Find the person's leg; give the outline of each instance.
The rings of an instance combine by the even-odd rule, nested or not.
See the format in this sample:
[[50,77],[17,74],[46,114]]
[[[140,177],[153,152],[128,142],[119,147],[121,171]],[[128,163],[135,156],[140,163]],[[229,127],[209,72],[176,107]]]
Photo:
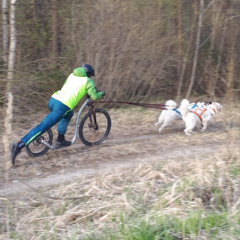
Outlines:
[[65,145],[70,145],[71,143],[71,141],[66,141],[65,140],[64,136],[66,132],[67,128],[68,125],[73,115],[73,111],[71,110],[69,110],[63,117],[60,121],[58,125],[58,135],[57,142],[59,142],[63,144],[63,141],[65,141],[65,142],[64,146]]
[[[14,165],[16,156],[20,153],[22,148],[25,147],[25,143],[22,140],[22,139],[17,143],[12,143],[11,145],[11,149],[12,157],[11,155],[12,165]],[[48,103],[49,110],[52,111],[53,105],[53,101],[51,97]],[[25,142],[27,142],[28,141],[27,134],[25,137]]]
[[60,121],[62,117],[63,113],[62,111],[53,111],[49,113],[39,125],[34,128],[26,135],[21,139],[24,144],[27,145],[35,139],[40,135],[46,131],[48,129],[52,127]]
[[40,135],[60,121],[61,117],[62,119],[62,114],[63,113],[54,111],[55,112],[50,112],[40,124],[34,128],[27,134],[22,138],[20,142],[12,144],[12,163],[14,166],[16,156],[20,153],[22,148],[26,146]]
[[21,139],[24,144],[27,145],[35,139],[36,139],[36,137],[43,133],[48,129],[52,127],[60,121],[63,116],[69,108],[57,100],[53,98],[50,98],[48,105],[50,112],[39,125],[34,128],[26,135]]
[[51,111],[40,124],[31,130],[28,134],[23,137],[19,143],[13,143],[12,146],[12,163],[14,166],[16,156],[20,153],[22,148],[26,145],[27,145],[32,141],[38,136],[46,131],[46,130],[50,128],[60,121],[63,116],[71,109],[59,101],[53,98],[52,97],[49,101],[48,106],[50,111]]
[[59,122],[62,117],[63,113],[60,111],[51,111],[40,124],[34,128],[27,134],[22,138],[20,142],[16,143],[13,143],[11,147],[13,148],[11,150],[12,154],[12,163],[14,166],[16,156],[20,153],[22,148],[27,145],[48,129],[55,125],[55,124]]

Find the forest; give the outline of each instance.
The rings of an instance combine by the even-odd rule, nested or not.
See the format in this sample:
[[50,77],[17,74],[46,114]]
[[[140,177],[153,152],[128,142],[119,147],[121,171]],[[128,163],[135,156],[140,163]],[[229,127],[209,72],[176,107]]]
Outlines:
[[[95,67],[96,76],[94,80],[97,86],[104,90],[108,99],[113,99],[133,101],[159,101],[163,99],[176,99],[203,96],[208,100],[219,98],[233,101],[239,98],[240,78],[239,42],[240,36],[239,22],[240,16],[240,0],[153,0],[149,1],[139,0],[124,1],[120,0],[50,0],[14,0],[10,1],[2,0],[1,23],[2,30],[0,34],[1,42],[0,48],[1,58],[1,76],[0,101],[2,105],[6,102],[6,92],[8,84],[14,97],[14,104],[22,111],[34,111],[34,108],[41,108],[48,100],[52,93],[59,89],[64,81],[74,68],[86,63],[90,64]],[[14,58],[8,57],[14,50]],[[12,72],[12,77],[8,76],[8,71]]]
[[[202,239],[235,240],[240,239],[240,140],[239,136],[240,116],[240,44],[240,0],[2,0],[0,16],[0,127],[0,239],[30,240],[34,239],[109,240],[191,240]],[[82,104],[82,99],[76,108],[66,133],[66,139],[70,140],[74,136],[71,147],[60,149],[53,147],[57,132],[57,125],[44,132],[27,145],[23,146],[25,151],[30,145],[37,149],[43,147],[48,150],[38,156],[22,150],[13,165],[13,147],[29,130],[37,126],[48,112],[48,102],[53,93],[60,89],[73,70],[85,63],[94,66],[96,76],[92,78],[97,88],[106,92],[105,99],[91,103],[109,113],[108,129],[107,138],[99,145],[86,145],[81,138],[81,124],[86,122],[87,128],[92,135],[101,131],[99,126],[92,131],[93,124],[87,122],[94,112],[84,110],[80,118],[76,112]],[[176,108],[169,110],[179,117],[160,132],[156,124],[167,100],[174,100],[178,106],[185,97],[194,107],[198,103],[211,108],[212,101],[220,107],[211,114],[205,129],[198,127],[191,136],[184,134],[185,121]],[[46,143],[45,132],[51,137],[51,150]],[[132,103],[132,106],[116,104],[118,102]]]

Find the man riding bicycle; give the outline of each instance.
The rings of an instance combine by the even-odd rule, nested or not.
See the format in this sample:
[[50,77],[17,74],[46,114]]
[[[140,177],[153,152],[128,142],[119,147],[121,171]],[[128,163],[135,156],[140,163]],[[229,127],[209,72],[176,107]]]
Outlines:
[[62,89],[54,93],[50,99],[48,103],[48,107],[50,112],[40,124],[34,128],[17,143],[12,143],[11,148],[11,154],[12,152],[11,160],[13,165],[15,164],[15,160],[16,156],[20,153],[22,148],[26,146],[40,135],[53,126],[59,122],[57,130],[58,130],[58,137],[56,140],[56,147],[65,147],[71,145],[71,141],[67,141],[64,136],[66,132],[69,123],[73,115],[73,109],[83,97],[87,94],[91,97],[92,100],[96,100],[100,98],[105,95],[104,91],[98,92],[95,87],[94,83],[90,77],[95,76],[95,72],[92,66],[87,64],[83,64],[82,66],[75,69],[73,71],[68,77],[63,86]]

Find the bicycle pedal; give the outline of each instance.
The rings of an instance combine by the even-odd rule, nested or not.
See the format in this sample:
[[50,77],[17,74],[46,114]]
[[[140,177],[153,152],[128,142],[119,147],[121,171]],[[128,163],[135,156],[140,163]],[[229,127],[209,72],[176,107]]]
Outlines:
[[61,148],[67,147],[71,145],[71,141],[69,141],[63,140],[62,142],[56,141],[55,143],[55,147],[56,149]]
[[71,145],[67,146],[55,145],[55,149],[60,149],[65,148],[70,146]]

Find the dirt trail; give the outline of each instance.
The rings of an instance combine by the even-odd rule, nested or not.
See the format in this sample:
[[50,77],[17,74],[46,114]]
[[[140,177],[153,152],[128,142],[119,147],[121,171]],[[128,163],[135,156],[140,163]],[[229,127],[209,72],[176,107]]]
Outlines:
[[[85,178],[95,176],[99,174],[111,172],[116,171],[120,171],[124,169],[134,167],[142,163],[150,163],[156,161],[164,161],[168,159],[174,159],[178,160],[182,158],[193,158],[193,159],[197,156],[209,156],[213,155],[222,150],[226,146],[224,142],[218,141],[220,142],[216,142],[209,147],[209,143],[195,146],[179,146],[172,149],[171,152],[165,149],[160,148],[153,153],[146,153],[140,156],[135,156],[128,158],[120,158],[115,161],[105,161],[97,163],[92,164],[90,163],[86,163],[80,166],[78,170],[71,169],[66,171],[60,170],[56,173],[50,174],[43,178],[40,173],[34,176],[30,176],[30,179],[26,179],[25,177],[13,177],[8,184],[0,184],[0,195],[3,196],[9,194],[14,194],[19,193],[25,191],[32,191],[34,187],[34,189],[48,187],[65,183],[71,182],[79,178]],[[120,139],[117,141],[119,145],[121,142],[128,142],[137,141],[145,139],[149,139],[153,140],[155,136],[147,135],[144,136],[126,139]],[[230,146],[232,149],[236,149],[240,144],[240,142],[236,142]],[[105,141],[107,142],[102,144],[102,148],[106,147],[109,143],[109,141]],[[11,171],[18,171],[15,169],[11,169]]]
[[[219,120],[210,123],[206,132],[198,132],[190,136],[186,136],[183,132],[184,126],[182,121],[178,122],[163,131],[162,135],[158,134],[157,129],[152,127],[149,123],[152,122],[152,112],[148,111],[143,114],[139,112],[129,115],[129,112],[123,113],[119,117],[119,113],[112,112],[111,115],[113,124],[109,137],[101,145],[91,148],[84,146],[79,139],[69,148],[53,151],[50,150],[46,155],[38,158],[31,158],[26,153],[22,153],[17,159],[15,167],[8,170],[8,183],[5,182],[3,168],[0,177],[0,196],[15,194],[36,190],[42,188],[52,188],[58,185],[74,181],[79,178],[86,178],[109,172],[120,171],[125,168],[131,168],[143,163],[162,162],[170,160],[180,161],[184,158],[195,160],[197,155],[199,157],[213,156],[224,149],[231,152],[240,150],[239,130],[239,123],[237,117],[227,123],[220,114]],[[73,133],[73,128],[70,127],[68,132]],[[157,118],[158,112],[153,116]],[[22,136],[21,132],[16,135]],[[3,156],[0,156],[1,163]]]

